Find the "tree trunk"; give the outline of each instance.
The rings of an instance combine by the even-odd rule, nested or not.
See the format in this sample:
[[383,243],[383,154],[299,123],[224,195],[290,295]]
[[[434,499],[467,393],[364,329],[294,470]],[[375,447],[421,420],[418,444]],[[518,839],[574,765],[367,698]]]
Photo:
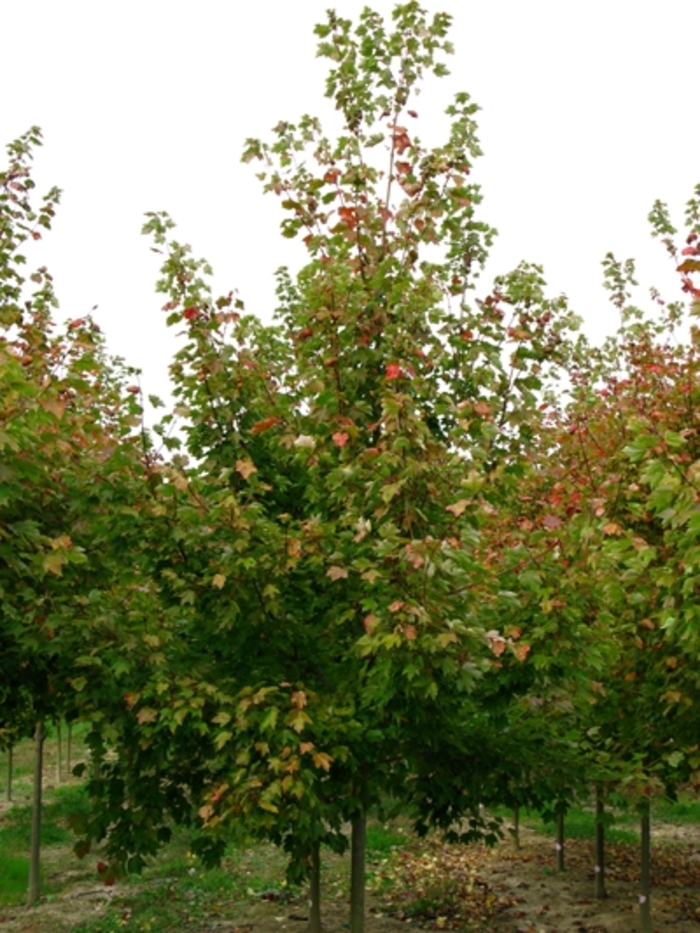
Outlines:
[[365,865],[366,843],[366,815],[364,811],[353,819],[352,824],[351,855],[350,933],[364,933],[365,911]]
[[599,899],[603,899],[607,897],[605,881],[605,835],[604,812],[604,792],[602,784],[596,784],[596,818],[595,841],[595,897]]
[[36,724],[35,731],[35,753],[32,804],[32,813],[27,906],[32,907],[38,902],[41,893],[40,886],[40,840],[41,824],[44,732],[43,721],[39,720]]
[[67,721],[66,736],[66,769],[69,776],[72,774],[71,768],[72,738],[72,723]]
[[56,720],[56,742],[57,746],[56,755],[56,781],[59,786],[62,782],[62,733],[60,720]]
[[6,783],[6,788],[5,795],[6,801],[10,802],[12,798],[13,762],[13,746],[11,743],[7,749],[7,760]]
[[557,872],[562,872],[565,870],[564,849],[565,836],[564,835],[564,811],[558,811],[556,817],[556,842],[555,846],[556,854],[555,866]]
[[309,933],[321,933],[321,874],[320,851],[320,844],[316,843],[313,847],[311,857],[311,867],[309,883],[309,923],[308,925]]
[[519,851],[521,847],[519,824],[519,807],[515,806],[513,809],[513,816],[511,832],[513,846],[516,851]]
[[641,862],[640,905],[640,925],[641,933],[652,933],[651,909],[650,900],[650,876],[651,854],[650,813],[650,804],[648,798],[642,803],[641,822]]

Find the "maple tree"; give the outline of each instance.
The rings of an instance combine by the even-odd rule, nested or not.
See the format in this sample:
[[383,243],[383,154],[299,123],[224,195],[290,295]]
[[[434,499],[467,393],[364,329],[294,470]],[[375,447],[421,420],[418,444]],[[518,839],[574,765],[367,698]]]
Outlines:
[[[649,317],[629,302],[635,273],[633,262],[619,263],[609,254],[605,261],[606,285],[621,316],[620,330],[597,349],[583,339],[573,353],[569,396],[552,409],[547,433],[543,431],[537,494],[524,497],[545,510],[538,513],[555,535],[553,552],[561,568],[556,600],[561,611],[575,610],[590,629],[595,645],[587,646],[581,692],[575,706],[590,778],[598,783],[598,809],[602,808],[602,782],[627,788],[642,812],[644,889],[640,895],[643,929],[650,929],[648,867],[650,787],[671,791],[683,781],[697,780],[698,750],[692,714],[698,685],[691,659],[696,648],[693,625],[681,622],[693,615],[692,585],[693,549],[692,523],[697,506],[694,474],[698,451],[695,412],[697,329],[691,318],[698,311],[698,291],[691,277],[699,268],[690,257],[697,254],[698,200],[692,198],[687,205],[685,246],[678,250],[666,207],[657,202],[650,216],[654,235],[662,237],[680,276],[682,291],[691,295],[690,318],[682,302],[665,303],[655,291],[656,314]],[[601,823],[597,875],[601,895],[604,890]],[[598,651],[598,669],[590,662]],[[575,586],[567,592],[568,578]]]
[[[150,851],[168,831],[161,825],[167,812],[199,821],[217,854],[233,817],[289,848],[292,870],[303,874],[316,864],[319,843],[344,847],[343,824],[353,822],[353,931],[362,926],[363,829],[366,812],[422,770],[440,743],[440,757],[463,753],[459,730],[481,706],[479,696],[520,690],[504,660],[522,665],[530,648],[516,625],[504,632],[501,619],[515,616],[519,596],[503,592],[494,548],[482,541],[482,532],[527,471],[528,450],[542,418],[538,403],[566,357],[567,334],[575,322],[562,298],[548,299],[541,269],[524,264],[498,280],[484,299],[471,296],[494,231],[476,216],[481,192],[469,178],[478,150],[473,102],[462,92],[448,108],[448,142],[431,148],[419,141],[414,100],[425,73],[444,74],[450,18],[410,2],[396,6],[391,27],[369,9],[355,25],[333,13],[317,29],[319,54],[331,61],[326,87],[343,125],[337,140],[327,139],[315,117],[277,124],[272,143],[247,140],[243,160],[260,163],[263,188],[281,199],[283,236],[303,238],[309,260],[296,275],[279,270],[277,320],[264,326],[231,294],[214,299],[207,284],[208,267],[172,236],[173,223],[166,214],[150,214],[145,229],[165,256],[157,289],[167,295],[168,324],[184,328],[185,344],[171,365],[176,405],[157,430],[172,455],[151,465],[154,520],[144,531],[165,624],[158,636],[168,663],[158,662],[127,695],[110,734],[120,753],[92,786],[103,797],[113,856],[124,863],[140,845]],[[448,828],[469,813],[472,834],[484,831],[477,797],[441,768],[433,768],[421,820]],[[121,805],[126,786],[147,803],[151,829]]]
[[[131,478],[141,471],[140,407],[127,383],[133,372],[108,356],[100,330],[89,317],[75,319],[58,329],[51,316],[57,305],[50,273],[44,268],[25,276],[25,245],[49,229],[60,192],[53,188],[36,207],[30,169],[33,150],[40,142],[40,132],[35,127],[8,147],[9,167],[0,174],[0,422],[1,476],[0,513],[0,595],[3,608],[0,635],[0,729],[5,743],[34,732],[37,751],[34,787],[33,834],[28,901],[33,904],[39,896],[38,846],[41,809],[41,752],[45,723],[60,716],[74,717],[80,705],[80,692],[88,682],[84,672],[86,654],[98,657],[103,646],[98,636],[104,612],[124,600],[125,576],[121,550],[125,523],[119,519]],[[108,688],[106,657],[102,659],[103,678],[95,693]]]

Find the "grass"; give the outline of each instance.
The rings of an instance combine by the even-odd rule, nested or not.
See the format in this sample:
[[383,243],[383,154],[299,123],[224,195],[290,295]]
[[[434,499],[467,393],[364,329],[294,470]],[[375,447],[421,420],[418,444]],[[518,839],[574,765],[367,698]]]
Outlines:
[[[567,811],[564,823],[565,837],[569,839],[590,840],[595,839],[596,825],[596,818],[593,812],[577,807]],[[634,830],[621,828],[615,825],[607,825],[605,831],[605,840],[614,843],[635,844],[638,839],[638,834]],[[554,822],[544,824],[549,832],[554,832]]]
[[29,862],[26,857],[8,855],[3,852],[0,856],[0,904],[11,904],[23,902],[26,897],[28,882],[28,870]]

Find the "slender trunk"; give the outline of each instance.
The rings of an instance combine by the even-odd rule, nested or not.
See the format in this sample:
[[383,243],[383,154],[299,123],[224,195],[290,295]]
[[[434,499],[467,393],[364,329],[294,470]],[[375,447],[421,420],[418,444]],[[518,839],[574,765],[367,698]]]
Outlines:
[[7,760],[6,783],[6,791],[5,793],[6,801],[10,802],[12,798],[13,761],[13,746],[11,743],[7,749]]
[[513,809],[513,815],[511,833],[513,846],[516,851],[520,850],[521,846],[520,834],[519,825],[520,827],[519,818],[519,807],[515,806]]
[[42,720],[38,720],[35,729],[35,753],[32,804],[32,813],[27,906],[32,907],[37,903],[40,897],[40,841],[42,796],[43,758],[44,729]]
[[641,933],[652,933],[651,909],[650,900],[650,873],[651,851],[650,814],[650,804],[648,798],[642,803],[641,822],[641,863],[640,906],[640,925]]
[[66,766],[67,774],[70,776],[72,772],[71,770],[72,736],[72,723],[67,721],[66,734]]
[[557,873],[565,871],[564,850],[564,844],[565,840],[564,831],[564,811],[558,811],[556,818],[556,845],[555,843],[556,857],[555,865]]
[[321,933],[321,887],[320,883],[321,877],[320,848],[320,844],[316,843],[313,847],[311,857],[311,867],[309,883],[309,933]]
[[599,899],[603,899],[607,897],[605,881],[605,835],[604,812],[604,790],[602,784],[596,784],[596,818],[595,841],[595,897]]
[[56,721],[56,741],[57,745],[56,770],[56,781],[59,786],[62,782],[62,734],[60,719]]
[[366,815],[364,811],[353,819],[352,824],[351,855],[350,933],[364,933],[365,911],[365,865],[366,843]]

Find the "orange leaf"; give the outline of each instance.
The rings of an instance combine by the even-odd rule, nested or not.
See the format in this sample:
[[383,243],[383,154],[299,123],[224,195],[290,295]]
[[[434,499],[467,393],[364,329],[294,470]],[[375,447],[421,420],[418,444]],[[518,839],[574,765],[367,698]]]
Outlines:
[[531,649],[531,646],[523,643],[513,646],[513,652],[516,657],[519,661],[524,662],[526,659]]
[[324,770],[327,772],[330,770],[330,766],[333,760],[327,753],[321,752],[313,753],[313,761],[315,766]]
[[618,535],[622,534],[622,529],[619,525],[614,522],[608,522],[602,529],[604,534],[609,535]]
[[345,432],[337,432],[332,435],[332,439],[335,445],[340,448],[343,448],[349,439],[349,435]]
[[252,425],[251,429],[251,433],[256,435],[262,433],[278,423],[280,419],[276,416],[271,416]]
[[249,460],[245,460],[239,459],[236,463],[236,470],[246,481],[253,473],[257,472],[257,467]]

